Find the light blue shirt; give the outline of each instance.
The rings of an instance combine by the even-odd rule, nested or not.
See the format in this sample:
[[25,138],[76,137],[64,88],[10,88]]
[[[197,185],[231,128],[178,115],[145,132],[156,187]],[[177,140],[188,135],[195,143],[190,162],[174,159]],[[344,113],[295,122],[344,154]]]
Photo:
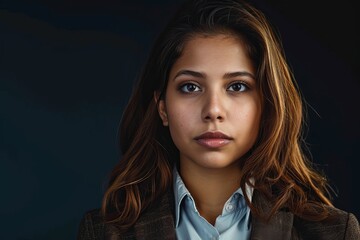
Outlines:
[[[187,189],[178,172],[175,167],[174,172],[174,180],[175,212],[175,227],[177,238],[180,240],[184,239],[189,240],[212,240],[219,239],[223,240],[232,239],[250,239],[251,224],[250,221],[250,210],[245,201],[241,188],[234,192],[230,198],[226,202],[222,210],[222,214],[217,217],[214,226],[210,224],[207,220],[200,215],[196,207],[195,201]],[[250,199],[252,198],[253,189],[248,186],[246,190]]]

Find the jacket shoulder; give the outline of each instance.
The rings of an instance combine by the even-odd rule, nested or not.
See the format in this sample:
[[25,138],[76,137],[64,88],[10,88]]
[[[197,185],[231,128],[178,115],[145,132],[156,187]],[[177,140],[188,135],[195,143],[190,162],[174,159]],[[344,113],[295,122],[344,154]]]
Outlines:
[[102,217],[100,213],[100,209],[94,209],[87,211],[83,216],[79,225],[77,236],[77,240],[102,240],[104,237],[104,222]]
[[101,240],[106,239],[117,240],[150,239],[175,239],[175,233],[174,220],[172,212],[172,198],[166,193],[144,211],[133,226],[124,232],[120,232],[118,225],[115,223],[106,223],[101,215],[100,209],[95,209],[88,211],[84,214],[79,226],[77,240]]
[[356,240],[360,239],[360,232],[359,223],[357,219],[354,214],[332,207],[328,207],[329,215],[326,219],[317,222],[304,220],[297,217],[294,218],[294,225],[298,234],[301,235],[301,239],[315,239],[322,240],[320,239],[333,240],[341,239],[350,240]]

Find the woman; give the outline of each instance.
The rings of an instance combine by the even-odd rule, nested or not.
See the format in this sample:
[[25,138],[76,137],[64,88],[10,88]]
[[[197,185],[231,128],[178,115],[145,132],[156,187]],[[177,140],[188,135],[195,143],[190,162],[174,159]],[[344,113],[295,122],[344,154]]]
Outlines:
[[359,222],[354,215],[333,207],[328,196],[326,179],[312,168],[301,149],[301,131],[303,116],[301,99],[291,72],[286,62],[280,42],[262,12],[240,0],[193,0],[184,4],[156,41],[139,81],[124,112],[120,132],[120,143],[123,156],[112,172],[101,210],[97,209],[86,213],[80,225],[78,239],[312,239],[360,239]]

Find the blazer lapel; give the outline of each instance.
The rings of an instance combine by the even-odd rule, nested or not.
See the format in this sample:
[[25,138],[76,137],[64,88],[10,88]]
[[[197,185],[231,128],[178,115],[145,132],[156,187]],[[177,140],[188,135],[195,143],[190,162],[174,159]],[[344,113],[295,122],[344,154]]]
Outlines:
[[[105,236],[105,239],[113,240],[136,239],[158,239],[175,240],[176,238],[173,208],[174,210],[174,204],[173,195],[171,192],[166,194],[160,199],[159,203],[145,211],[131,230],[124,235],[120,235],[114,226],[108,226]],[[290,240],[292,231],[293,221],[293,215],[291,212],[283,211],[279,211],[267,222],[261,220],[252,216],[251,223],[252,226],[250,240]],[[255,191],[254,190],[253,203],[257,206],[259,206],[262,211],[269,212],[271,205],[267,200]]]
[[165,194],[156,206],[152,207],[150,211],[146,211],[134,226],[135,234],[137,239],[154,239],[175,240],[176,238],[174,219],[172,209],[173,203],[172,194]]
[[146,210],[141,216],[132,228],[124,234],[120,234],[119,230],[117,229],[115,225],[109,224],[106,228],[105,235],[105,239],[112,240],[124,240],[147,239],[154,239],[175,240],[176,238],[174,219],[172,211],[173,207],[173,197],[171,193],[166,193],[160,200],[160,201],[151,207]]
[[[267,222],[266,222],[257,218],[253,217],[251,221],[252,227],[250,240],[287,240],[291,239],[291,234],[293,223],[293,215],[291,212],[283,211],[279,211]],[[270,212],[270,203],[263,197],[255,191],[254,192],[253,201],[255,205],[260,207],[264,212]]]

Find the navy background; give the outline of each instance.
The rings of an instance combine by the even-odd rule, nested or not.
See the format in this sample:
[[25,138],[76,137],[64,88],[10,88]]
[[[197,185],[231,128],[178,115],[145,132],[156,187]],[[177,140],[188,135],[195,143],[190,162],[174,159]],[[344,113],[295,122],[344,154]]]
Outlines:
[[[132,84],[144,61],[155,37],[175,9],[182,1],[171,0],[143,1],[58,0],[48,1],[2,0],[0,7],[0,211],[1,239],[75,239],[78,224],[85,211],[100,206],[107,176],[120,156],[117,147],[117,130],[122,111],[131,92]],[[359,61],[358,13],[353,2],[344,1],[336,5],[327,1],[270,1],[252,0],[264,11],[280,32],[288,59],[305,98],[309,104],[309,130],[306,138],[312,152],[314,161],[328,176],[333,187],[338,193],[333,199],[336,206],[360,216],[358,188],[359,181],[358,164],[360,110]]]

